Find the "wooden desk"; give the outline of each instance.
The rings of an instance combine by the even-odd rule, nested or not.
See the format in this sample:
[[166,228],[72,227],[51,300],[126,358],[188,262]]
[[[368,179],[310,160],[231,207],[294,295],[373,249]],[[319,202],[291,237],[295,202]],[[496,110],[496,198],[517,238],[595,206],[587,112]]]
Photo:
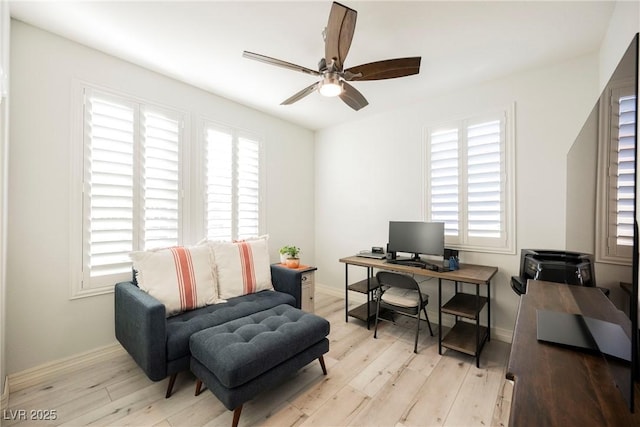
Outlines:
[[[375,317],[375,304],[371,297],[372,292],[379,286],[375,278],[374,269],[392,271],[408,274],[438,278],[438,320],[439,354],[442,354],[443,347],[469,354],[476,358],[476,365],[479,366],[479,357],[485,342],[490,340],[491,313],[490,308],[490,281],[497,271],[497,267],[493,267],[468,264],[460,264],[459,270],[444,272],[440,272],[406,265],[387,263],[386,261],[355,256],[350,256],[338,260],[345,264],[345,319],[347,323],[350,316],[366,321],[369,328],[369,321]],[[348,275],[350,265],[367,268],[367,278],[350,285]],[[354,291],[367,294],[367,303],[351,310],[348,303],[349,291]],[[453,282],[455,287],[455,295],[443,305],[442,300],[442,280]],[[455,325],[444,338],[442,332],[442,314],[447,314],[455,316]],[[468,283],[476,285],[475,295],[459,292],[459,283]],[[486,326],[480,325],[480,314],[486,304],[487,320]],[[480,286],[486,286],[486,296],[480,296]],[[475,324],[459,320],[465,318],[473,320]]]
[[544,309],[583,315],[620,324],[629,335],[630,320],[610,302],[599,289],[593,288],[530,280],[527,286],[527,293],[521,297],[506,378],[515,381],[509,422],[509,426],[625,426],[640,425],[640,409],[637,383],[636,388],[635,413],[631,415],[626,402],[615,382],[628,384],[630,367],[607,360],[603,356],[544,342],[537,341],[536,309]]

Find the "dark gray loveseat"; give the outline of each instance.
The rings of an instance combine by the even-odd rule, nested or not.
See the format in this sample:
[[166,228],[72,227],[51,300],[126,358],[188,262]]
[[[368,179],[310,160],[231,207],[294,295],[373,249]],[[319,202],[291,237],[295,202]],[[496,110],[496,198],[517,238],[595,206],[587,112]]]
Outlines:
[[166,397],[170,396],[176,377],[179,372],[188,370],[190,361],[189,338],[196,332],[287,303],[299,309],[301,304],[300,272],[271,265],[272,282],[276,291],[264,291],[228,299],[226,303],[214,304],[166,318],[164,305],[156,299],[137,287],[135,281],[117,283],[115,287],[115,333],[118,340],[152,381],[160,381],[170,376]]

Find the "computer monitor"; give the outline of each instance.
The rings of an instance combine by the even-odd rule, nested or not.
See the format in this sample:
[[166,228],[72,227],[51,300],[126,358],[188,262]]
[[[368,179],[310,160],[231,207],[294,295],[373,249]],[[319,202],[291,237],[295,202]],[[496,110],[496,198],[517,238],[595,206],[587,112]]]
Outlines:
[[420,254],[444,257],[444,222],[419,222],[389,221],[389,231],[388,252],[399,252],[412,254],[412,259],[416,260],[420,260]]

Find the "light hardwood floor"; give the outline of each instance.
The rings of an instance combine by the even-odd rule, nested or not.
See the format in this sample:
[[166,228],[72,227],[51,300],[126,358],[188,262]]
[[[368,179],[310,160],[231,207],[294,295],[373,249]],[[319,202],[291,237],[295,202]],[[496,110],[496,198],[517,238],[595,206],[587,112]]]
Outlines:
[[[344,322],[344,300],[317,292],[316,297],[316,313],[331,321],[330,351],[324,356],[329,375],[323,376],[319,363],[311,363],[278,388],[264,393],[244,405],[239,426],[438,426],[499,426],[508,424],[511,389],[504,376],[510,345],[493,339],[483,351],[479,370],[472,357],[451,351],[438,355],[437,337],[430,337],[424,321],[417,354],[413,353],[414,329],[401,318],[396,325],[382,322],[377,340],[373,338],[373,331],[355,319]],[[107,362],[10,394],[9,407],[3,415],[2,426],[45,425],[79,426],[89,425],[122,426],[230,426],[232,414],[206,389],[198,398],[194,396],[195,379],[188,373],[178,375],[172,398],[164,399],[167,380],[156,383],[150,381],[124,351]],[[18,421],[22,410],[29,416],[31,410],[55,410],[57,419],[53,421]],[[436,334],[437,325],[432,322]]]

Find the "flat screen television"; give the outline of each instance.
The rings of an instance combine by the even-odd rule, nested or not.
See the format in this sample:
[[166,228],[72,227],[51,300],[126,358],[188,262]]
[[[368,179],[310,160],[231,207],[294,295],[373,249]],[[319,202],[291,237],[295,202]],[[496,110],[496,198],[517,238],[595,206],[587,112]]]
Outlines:
[[[592,235],[591,239],[595,241],[595,233],[585,229],[585,222],[575,221],[576,215],[583,215],[591,210],[585,208],[584,191],[579,191],[593,185],[594,192],[592,202],[595,206],[596,171],[595,164],[601,160],[594,158],[592,163],[579,161],[585,153],[597,156],[597,139],[602,123],[598,121],[599,106],[610,102],[611,93],[606,90],[619,82],[631,82],[634,97],[632,101],[635,112],[634,129],[631,135],[633,139],[633,161],[632,165],[635,181],[632,197],[632,209],[628,212],[631,219],[625,223],[633,228],[632,257],[628,275],[624,272],[617,276],[610,277],[615,268],[623,272],[624,266],[607,266],[607,276],[602,278],[612,282],[619,281],[631,284],[628,305],[629,322],[625,322],[625,329],[629,329],[629,341],[624,340],[630,347],[631,363],[607,359],[609,369],[619,389],[627,401],[632,412],[637,412],[638,408],[634,407],[635,395],[634,397],[635,385],[640,376],[640,360],[638,348],[639,321],[640,315],[638,304],[639,292],[638,274],[640,269],[639,252],[638,218],[640,214],[638,192],[640,177],[637,171],[638,152],[637,148],[638,118],[638,34],[636,34],[627,49],[577,138],[570,152],[568,174],[568,193],[581,192],[580,200],[568,198],[567,221],[567,243],[571,249],[588,249],[585,241],[579,239]],[[618,307],[626,311],[626,307]],[[598,268],[596,259],[596,273]],[[595,213],[593,219],[595,224]]]
[[444,257],[444,222],[421,222],[399,221],[389,221],[389,229],[388,252],[395,253],[407,253],[412,255],[411,260],[420,261],[420,255],[424,255],[440,257]]
[[632,68],[634,91],[633,101],[635,114],[633,136],[634,140],[633,149],[635,185],[633,189],[633,232],[631,278],[632,283],[629,308],[629,315],[631,326],[630,334],[631,356],[631,363],[620,364],[607,358],[609,366],[621,392],[627,401],[631,412],[635,412],[639,409],[634,405],[636,396],[635,395],[636,383],[639,379],[639,367],[640,361],[638,349],[639,320],[640,314],[638,310],[639,286],[639,255],[638,214],[638,192],[639,178],[637,166],[638,158],[637,136],[638,132],[638,43],[639,35],[636,33],[613,76],[618,72],[618,68],[625,67]]

